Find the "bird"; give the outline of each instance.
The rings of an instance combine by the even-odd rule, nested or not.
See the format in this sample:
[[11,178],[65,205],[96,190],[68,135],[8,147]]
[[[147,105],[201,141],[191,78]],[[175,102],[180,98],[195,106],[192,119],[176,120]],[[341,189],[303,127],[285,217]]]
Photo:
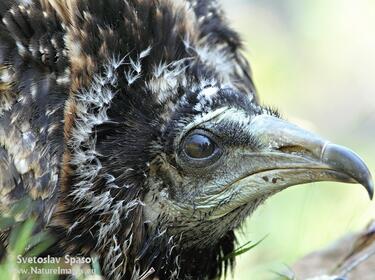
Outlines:
[[[22,221],[31,216],[38,222],[35,232],[46,231],[57,241],[44,253],[53,256],[97,256],[104,279],[217,279],[235,264],[236,230],[250,214],[269,197],[293,185],[319,181],[331,181],[362,184],[372,198],[373,184],[369,169],[360,157],[349,149],[333,143],[286,120],[275,109],[260,104],[249,62],[244,56],[242,39],[230,25],[219,2],[215,0],[5,0],[0,3],[0,207],[2,215],[9,213],[15,203],[29,198],[31,205],[18,219]],[[3,230],[0,235],[1,256],[9,244],[9,230]]]

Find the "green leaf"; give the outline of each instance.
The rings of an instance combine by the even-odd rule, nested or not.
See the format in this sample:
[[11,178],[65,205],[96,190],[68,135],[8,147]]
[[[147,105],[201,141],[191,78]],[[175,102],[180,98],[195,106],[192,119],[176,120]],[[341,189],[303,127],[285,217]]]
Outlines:
[[27,246],[27,253],[24,255],[27,256],[31,256],[29,257],[38,256],[47,250],[55,241],[55,239],[51,236],[46,233],[42,232],[41,234],[42,238],[37,241],[33,240],[34,236],[31,237],[29,242]]
[[101,275],[101,271],[99,262],[97,257],[92,257],[93,261],[94,260],[92,264],[92,267],[94,271],[95,275]]
[[276,274],[277,278],[278,276],[277,280],[296,280],[295,276],[293,274],[283,273],[275,271],[272,271],[272,273]]
[[11,217],[0,217],[0,230],[4,230],[7,229],[15,224],[17,222]]
[[11,215],[14,217],[16,217],[20,215],[24,215],[26,213],[30,213],[30,209],[32,209],[32,206],[33,202],[31,198],[27,196],[16,203],[12,206],[11,211]]
[[232,252],[225,256],[224,256],[223,260],[227,260],[237,256],[240,255],[241,255],[254,248],[259,245],[259,244],[265,240],[268,235],[267,235],[255,243],[251,245],[252,241],[250,241],[244,244]]
[[9,241],[10,245],[10,248],[15,255],[23,254],[29,241],[31,235],[35,224],[34,220],[29,219],[29,220],[17,225],[18,226],[14,227],[11,233]]

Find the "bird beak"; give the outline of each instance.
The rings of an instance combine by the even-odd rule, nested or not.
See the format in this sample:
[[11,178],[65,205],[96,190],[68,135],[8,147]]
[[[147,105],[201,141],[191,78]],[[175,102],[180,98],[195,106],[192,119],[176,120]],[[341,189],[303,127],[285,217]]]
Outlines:
[[260,141],[260,149],[256,151],[248,153],[244,153],[241,157],[241,164],[246,170],[240,177],[231,184],[231,189],[236,190],[241,193],[242,203],[258,197],[262,195],[266,196],[279,191],[293,185],[319,181],[333,181],[349,183],[359,183],[366,189],[371,199],[373,196],[373,182],[369,169],[360,157],[347,148],[329,142],[312,133],[281,119],[266,115],[260,115],[253,118],[248,127],[249,133]]

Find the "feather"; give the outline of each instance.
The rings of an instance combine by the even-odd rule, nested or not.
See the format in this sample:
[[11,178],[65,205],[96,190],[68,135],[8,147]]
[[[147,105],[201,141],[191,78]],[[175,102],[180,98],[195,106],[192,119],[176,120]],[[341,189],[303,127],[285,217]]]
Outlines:
[[[100,262],[107,277],[115,279],[137,279],[146,277],[150,273],[162,279],[201,278],[205,275],[212,278],[223,273],[234,261],[221,259],[233,249],[235,238],[231,230],[224,236],[215,231],[218,242],[199,251],[184,249],[182,236],[169,236],[166,230],[155,229],[145,221],[145,197],[152,190],[156,197],[159,193],[149,181],[154,167],[163,156],[159,152],[165,143],[162,154],[171,150],[171,144],[165,138],[173,139],[173,131],[167,124],[183,127],[185,120],[195,114],[202,114],[206,106],[217,106],[212,97],[229,85],[245,96],[255,96],[249,65],[240,53],[241,44],[238,36],[226,23],[216,1],[192,0],[173,1],[169,0],[37,0],[23,1],[7,0],[0,3],[0,122],[0,210],[5,213],[21,197],[30,197],[36,205],[30,212],[38,217],[39,229],[47,229],[58,241],[44,254],[101,255]],[[6,233],[1,233],[0,251],[6,244]],[[227,103],[243,100],[236,96],[226,96]],[[160,216],[161,225],[166,217]],[[191,260],[194,265],[185,265]]]

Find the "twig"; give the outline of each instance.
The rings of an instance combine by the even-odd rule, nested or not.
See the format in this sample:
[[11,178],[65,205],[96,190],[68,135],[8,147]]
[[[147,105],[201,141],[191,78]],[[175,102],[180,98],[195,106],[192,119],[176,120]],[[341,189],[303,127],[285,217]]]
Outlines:
[[340,276],[343,277],[347,276],[351,271],[357,267],[362,263],[369,259],[371,256],[375,255],[375,245],[369,252],[363,255],[357,259],[355,260],[350,264],[341,272]]

